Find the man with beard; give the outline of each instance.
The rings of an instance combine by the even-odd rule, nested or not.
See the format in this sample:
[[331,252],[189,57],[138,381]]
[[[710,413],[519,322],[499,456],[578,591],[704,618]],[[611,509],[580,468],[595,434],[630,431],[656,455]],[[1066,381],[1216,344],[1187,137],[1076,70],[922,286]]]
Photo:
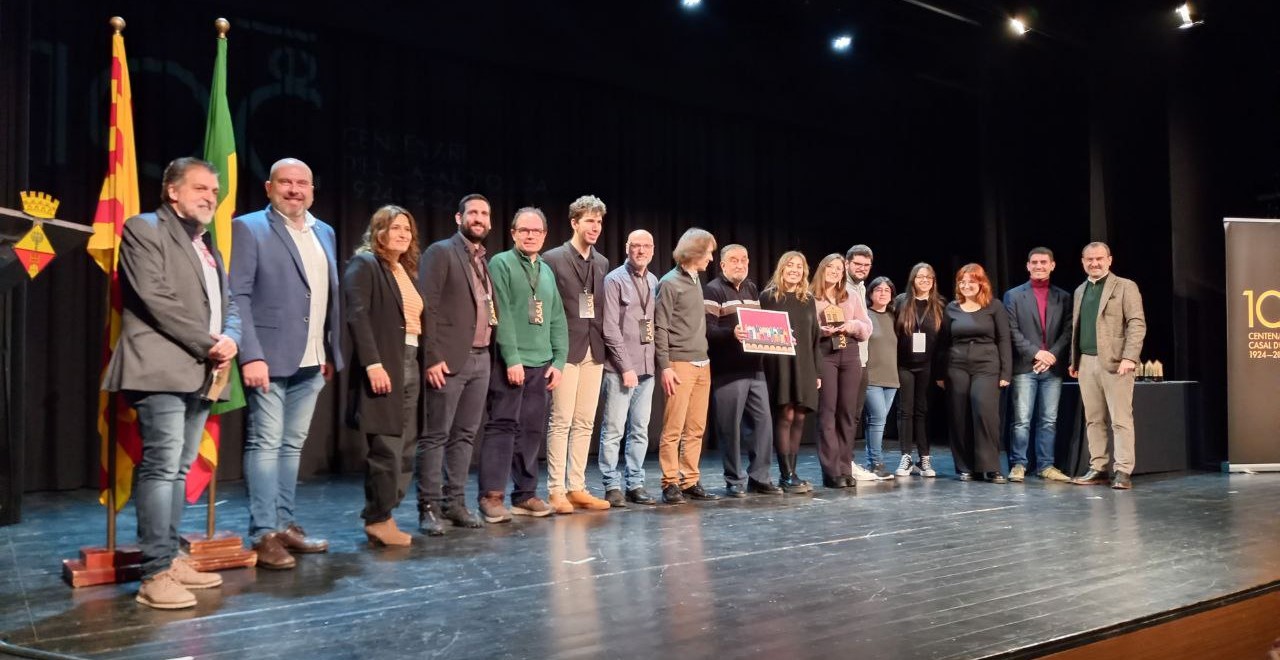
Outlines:
[[[745,497],[747,491],[778,496],[783,491],[769,481],[772,456],[773,425],[761,354],[745,352],[742,342],[746,339],[746,333],[738,322],[737,311],[742,308],[760,309],[758,286],[748,278],[749,260],[747,249],[742,245],[730,244],[721,249],[721,275],[703,286],[708,345],[712,371],[712,396],[717,442],[721,448],[727,496]],[[741,446],[744,433],[744,419],[750,425],[749,466],[744,471],[741,458]]]
[[598,308],[610,262],[593,248],[601,232],[606,205],[595,196],[585,195],[574,201],[569,208],[572,237],[568,242],[545,252],[544,259],[553,272],[564,308],[568,332],[568,355],[560,386],[553,392],[547,434],[547,458],[549,503],[558,514],[572,513],[575,509],[602,510],[610,508],[610,503],[595,497],[586,489],[585,471],[600,392],[604,359],[603,317]]
[[[847,273],[846,288],[855,305],[865,312],[867,297],[866,285],[873,263],[873,252],[869,246],[861,244],[850,247],[845,256]],[[856,391],[856,400],[854,404],[855,422],[855,432],[852,440],[864,435],[865,427],[863,413],[869,382],[869,338],[857,341],[862,373],[861,379]],[[890,479],[895,475],[881,468],[874,472],[863,467],[855,457],[851,456],[853,477],[858,481],[872,481]],[[867,462],[874,465],[882,463],[880,456],[869,456]]]
[[233,243],[230,265],[230,287],[243,321],[243,340],[239,357],[248,410],[243,460],[250,514],[250,537],[258,556],[258,565],[270,569],[289,569],[296,564],[292,553],[326,552],[328,541],[308,537],[294,519],[294,502],[300,458],[320,391],[336,369],[342,369],[340,332],[344,325],[340,314],[335,232],[332,227],[309,213],[315,195],[311,170],[303,161],[287,157],[273,164],[265,188],[269,203],[265,209],[236,218],[232,223]]
[[436,537],[444,533],[442,517],[459,527],[478,528],[481,523],[465,506],[464,492],[473,451],[473,443],[482,415],[490,373],[489,349],[498,315],[484,244],[491,228],[491,205],[482,194],[468,194],[460,200],[455,216],[458,232],[425,248],[419,263],[419,281],[422,287],[426,316],[423,338],[426,358],[424,380],[425,422],[417,443],[416,468],[420,531]]
[[136,411],[142,446],[141,461],[135,473],[138,542],[142,555],[142,583],[135,600],[156,610],[192,608],[197,600],[188,590],[218,587],[223,581],[218,574],[197,572],[187,558],[180,556],[178,531],[184,504],[186,474],[197,455],[203,428],[210,410],[209,389],[215,375],[229,369],[240,339],[240,322],[234,300],[230,298],[222,260],[204,227],[212,221],[217,203],[218,180],[211,164],[195,158],[178,158],[164,169],[162,189],[163,203],[156,212],[134,216],[125,223],[119,247],[119,281],[123,302],[120,336],[105,372],[103,390],[122,393]]

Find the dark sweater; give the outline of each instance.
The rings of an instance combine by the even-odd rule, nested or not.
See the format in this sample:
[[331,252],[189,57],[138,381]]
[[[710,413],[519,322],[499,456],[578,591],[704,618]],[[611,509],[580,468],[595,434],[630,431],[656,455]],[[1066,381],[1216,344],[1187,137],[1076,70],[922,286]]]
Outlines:
[[904,333],[898,327],[895,319],[895,330],[898,342],[898,367],[904,369],[915,370],[931,367],[938,343],[939,328],[935,326],[932,315],[926,313],[927,301],[917,300],[902,293],[895,298],[894,305],[896,310],[903,310],[906,305],[906,312],[918,320],[919,330],[926,334],[925,353],[914,353],[912,335],[918,323],[913,321],[911,325],[912,330]]
[[[589,252],[589,259],[584,259],[569,241],[542,254],[543,261],[552,269],[563,304],[568,334],[568,347],[567,362],[573,364],[582,362],[589,346],[594,360],[599,363],[605,362],[602,307],[604,290],[603,281],[610,268],[608,260],[592,247]],[[595,316],[591,319],[580,319],[579,298],[584,291],[594,294]]]
[[712,374],[714,379],[719,381],[755,377],[763,368],[762,354],[746,353],[734,334],[734,328],[738,324],[737,309],[742,308],[760,309],[758,288],[752,280],[746,279],[736,288],[721,274],[705,284],[703,289],[708,345],[708,353],[712,363]]

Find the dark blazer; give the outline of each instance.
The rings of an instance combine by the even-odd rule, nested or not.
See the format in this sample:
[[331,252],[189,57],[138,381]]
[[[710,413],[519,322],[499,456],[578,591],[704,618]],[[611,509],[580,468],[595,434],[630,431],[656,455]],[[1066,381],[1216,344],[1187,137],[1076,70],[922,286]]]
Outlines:
[[584,261],[570,241],[544,252],[541,257],[553,272],[562,302],[567,324],[568,342],[567,364],[576,364],[584,360],[588,347],[594,361],[603,364],[606,360],[603,325],[604,278],[610,270],[609,261],[592,246],[590,262],[594,270],[591,290],[594,294],[595,315],[592,319],[579,319],[579,296],[583,290],[583,284],[574,267]]
[[[1104,368],[1111,373],[1117,373],[1121,359],[1128,359],[1136,364],[1142,363],[1140,357],[1146,332],[1145,313],[1139,288],[1134,281],[1110,273],[1103,286],[1097,318],[1089,321],[1095,322],[1098,357]],[[1080,324],[1079,311],[1087,280],[1074,291],[1071,351],[1071,364],[1078,370],[1080,362],[1078,342],[1075,338]]]
[[452,237],[432,243],[423,253],[419,262],[419,287],[422,291],[426,316],[423,327],[424,369],[444,360],[448,373],[456,373],[463,368],[473,343],[477,321],[473,290],[472,272],[466,239],[459,233],[455,233]]
[[1056,361],[1050,372],[1060,377],[1066,377],[1070,354],[1071,330],[1070,320],[1071,294],[1056,286],[1050,284],[1045,316],[1046,333],[1041,324],[1038,305],[1029,281],[1007,291],[1003,297],[1003,302],[1008,311],[1011,338],[1013,349],[1013,374],[1029,373],[1033,370],[1035,354],[1040,350],[1042,336],[1047,337],[1048,351],[1054,355]]
[[[170,205],[164,204],[154,213],[135,216],[126,220],[119,248],[119,281],[122,299],[121,332],[106,370],[102,389],[109,391],[132,390],[150,392],[194,393],[206,385],[211,365],[206,358],[215,341],[209,332],[210,300],[205,287],[204,272],[187,230]],[[221,284],[222,332],[238,344],[241,340],[240,321],[234,301],[230,299],[222,258],[206,233],[203,238],[214,257]],[[229,396],[229,388],[223,388],[222,400]]]
[[[265,359],[271,378],[289,377],[298,370],[306,346],[310,309],[310,290],[301,256],[285,225],[285,219],[269,208],[233,219],[230,281],[233,295],[243,319],[243,338],[238,357],[240,364]],[[339,371],[343,366],[340,337],[343,324],[339,309],[339,286],[334,229],[322,221],[316,220],[312,228],[326,255],[328,263],[328,302],[325,317],[325,356]]]
[[[403,362],[405,358],[405,327],[402,297],[391,269],[371,253],[358,253],[348,262],[342,281],[343,303],[353,349],[352,376],[348,393],[347,424],[367,434],[401,435],[404,429],[403,410]],[[391,391],[386,394],[373,394],[366,367],[380,363],[391,378]],[[422,350],[420,341],[419,358]]]

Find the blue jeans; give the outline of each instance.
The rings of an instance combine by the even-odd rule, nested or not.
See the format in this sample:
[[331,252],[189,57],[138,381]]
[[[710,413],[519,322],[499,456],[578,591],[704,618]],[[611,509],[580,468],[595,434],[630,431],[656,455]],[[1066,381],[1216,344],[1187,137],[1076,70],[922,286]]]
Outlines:
[[[623,388],[621,374],[605,371],[601,388],[604,400],[604,406],[601,424],[598,463],[605,491],[617,489],[624,483],[627,491],[643,487],[645,482],[645,471],[643,466],[648,447],[648,428],[650,420],[655,380],[655,376],[640,376],[636,388]],[[624,440],[625,430],[625,482],[619,473],[618,462],[620,447]]]
[[875,465],[883,462],[882,455],[883,436],[888,415],[897,392],[897,388],[893,388],[869,385],[867,389],[866,401],[865,405],[868,413],[868,421],[866,429],[867,457],[867,467],[871,468]]
[[1056,425],[1062,382],[1062,378],[1050,372],[1016,374],[1013,378],[1011,392],[1012,430],[1008,457],[1010,465],[1027,465],[1027,452],[1030,440],[1033,412],[1037,411],[1035,433],[1036,473],[1054,465]]
[[301,452],[308,433],[317,398],[325,383],[319,366],[302,368],[287,378],[271,378],[267,393],[255,387],[245,391],[248,408],[246,435],[243,454],[245,479],[249,497],[251,541],[255,543],[268,533],[285,530],[294,520],[294,500]]
[[185,478],[198,453],[204,425],[211,405],[197,394],[130,392],[127,398],[136,411],[142,442],[141,462],[136,471],[135,503],[139,546],[143,556],[142,578],[149,578],[168,569],[179,548],[178,530],[185,502]]

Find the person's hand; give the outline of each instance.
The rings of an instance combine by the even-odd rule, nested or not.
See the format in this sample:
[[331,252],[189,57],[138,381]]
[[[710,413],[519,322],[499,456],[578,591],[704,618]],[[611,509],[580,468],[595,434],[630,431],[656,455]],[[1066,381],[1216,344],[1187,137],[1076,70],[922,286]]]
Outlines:
[[525,375],[523,365],[518,364],[507,367],[507,379],[509,384],[516,387],[519,387],[523,385]]
[[549,392],[553,390],[559,385],[562,375],[560,370],[554,367],[548,367],[546,374],[547,374],[547,383],[546,388]]
[[1010,382],[1010,381],[1001,379],[1003,380],[999,380],[999,387],[1001,388],[1005,388],[1009,386]]
[[945,389],[945,381],[940,379],[935,381],[937,382],[936,383],[939,388]]
[[384,367],[379,366],[367,371],[372,391],[376,394],[386,394],[391,392],[391,382],[388,374]]
[[664,391],[668,397],[674,396],[677,386],[681,384],[681,380],[678,376],[673,368],[669,367],[663,370],[662,378]]
[[269,369],[265,360],[256,360],[241,365],[241,370],[243,385],[247,388],[258,388],[264,394],[269,391]]
[[1035,362],[1045,363],[1046,367],[1051,367],[1056,364],[1056,358],[1053,353],[1046,350],[1039,350],[1034,357]]
[[734,331],[734,335],[738,342],[745,342],[748,337],[747,333],[741,324],[735,326]]
[[638,376],[634,370],[628,370],[622,373],[622,383],[624,388],[633,388],[638,386]]
[[822,337],[829,337],[834,334],[840,330],[840,326],[820,326],[820,330]]
[[1128,359],[1121,359],[1117,373],[1120,375],[1125,375],[1134,372],[1136,369],[1136,363]]
[[208,356],[210,360],[221,363],[226,362],[235,357],[238,351],[236,343],[229,337],[225,335],[211,335],[215,340],[214,346],[209,349]]
[[326,362],[319,366],[320,368],[322,377],[326,382],[331,380],[331,379],[335,373],[334,364]]
[[1078,378],[1078,373],[1077,369],[1073,366],[1068,366],[1068,373],[1069,377],[1074,378]]
[[441,389],[445,386],[446,376],[449,372],[445,361],[442,361],[427,368],[424,373],[428,385],[434,389]]
[[822,386],[822,381],[819,377],[816,382],[817,386],[817,390],[818,388],[820,390]]

